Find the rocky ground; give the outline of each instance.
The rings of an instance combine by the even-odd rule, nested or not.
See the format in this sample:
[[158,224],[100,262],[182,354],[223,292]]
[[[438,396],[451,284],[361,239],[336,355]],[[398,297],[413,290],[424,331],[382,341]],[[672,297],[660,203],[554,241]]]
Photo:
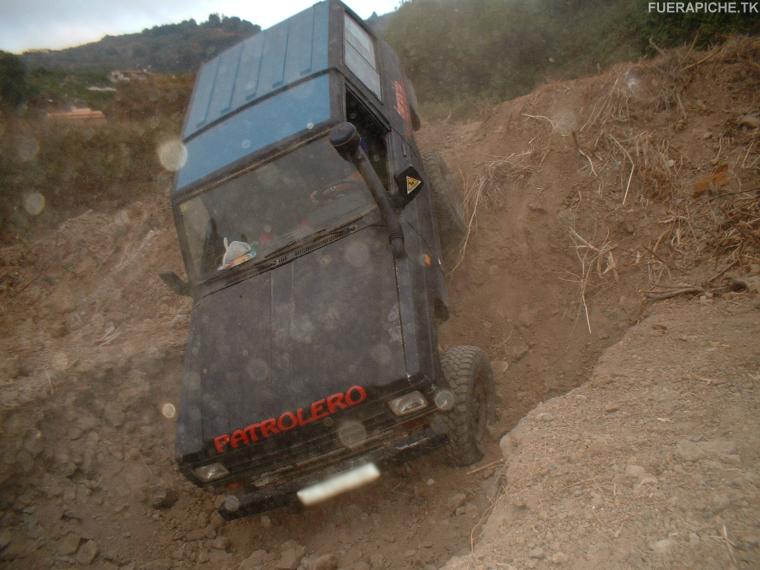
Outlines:
[[158,178],[154,192],[125,207],[92,210],[0,248],[0,327],[9,332],[0,339],[0,509],[0,558],[9,568],[300,568],[576,567],[757,567],[757,351],[752,341],[758,330],[757,289],[760,258],[758,199],[759,42],[736,39],[708,54],[681,50],[645,64],[620,66],[598,77],[547,85],[530,95],[495,107],[489,115],[471,123],[427,125],[419,134],[422,146],[440,148],[462,184],[471,229],[464,243],[447,258],[453,318],[441,329],[441,347],[464,343],[481,345],[493,361],[501,407],[487,456],[471,469],[452,469],[438,453],[386,471],[378,483],[311,510],[282,510],[226,524],[214,512],[214,500],[183,480],[173,465],[174,424],[190,306],[163,287],[157,272],[182,268],[166,197],[170,176]]

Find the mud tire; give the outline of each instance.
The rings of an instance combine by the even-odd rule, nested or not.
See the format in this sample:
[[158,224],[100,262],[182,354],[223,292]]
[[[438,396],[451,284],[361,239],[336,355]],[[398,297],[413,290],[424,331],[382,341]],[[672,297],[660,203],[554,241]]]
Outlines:
[[493,374],[489,360],[482,350],[473,346],[457,346],[449,349],[441,358],[441,363],[449,388],[454,393],[454,406],[445,416],[445,424],[447,436],[446,446],[449,462],[459,466],[468,466],[483,458],[483,445],[487,432],[487,424],[493,413],[494,391]]
[[432,190],[434,212],[438,221],[439,231],[442,247],[446,249],[458,245],[466,233],[466,224],[464,210],[463,198],[442,157],[436,151],[423,154],[423,163],[425,172]]

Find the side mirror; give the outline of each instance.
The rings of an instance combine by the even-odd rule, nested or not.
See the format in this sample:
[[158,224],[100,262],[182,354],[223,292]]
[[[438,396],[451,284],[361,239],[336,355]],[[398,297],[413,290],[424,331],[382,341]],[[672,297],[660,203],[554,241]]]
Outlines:
[[424,186],[423,180],[416,168],[412,166],[408,166],[394,177],[399,190],[399,197],[404,205],[417,196]]
[[190,296],[190,286],[188,282],[184,281],[174,272],[164,272],[159,274],[160,279],[175,293],[182,296]]

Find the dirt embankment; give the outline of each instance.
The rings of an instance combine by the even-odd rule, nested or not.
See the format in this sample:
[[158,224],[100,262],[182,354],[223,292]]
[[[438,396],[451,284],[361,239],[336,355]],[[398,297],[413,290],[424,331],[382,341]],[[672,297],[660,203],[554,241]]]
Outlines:
[[760,562],[760,389],[760,354],[756,340],[760,331],[760,305],[754,300],[703,302],[696,300],[664,303],[603,354],[589,382],[561,397],[550,399],[532,410],[500,443],[506,461],[505,484],[495,501],[472,554],[452,560],[445,569],[480,568],[756,568]]
[[[437,454],[386,473],[377,484],[302,513],[282,511],[222,525],[211,499],[184,481],[173,466],[173,408],[177,401],[189,305],[162,286],[156,273],[181,267],[164,188],[118,212],[87,212],[28,242],[2,247],[2,316],[2,393],[0,558],[11,567],[254,568],[436,568],[476,547],[472,565],[588,565],[595,560],[621,566],[674,565],[690,540],[718,565],[720,546],[735,566],[752,550],[756,481],[736,478],[752,470],[756,459],[738,429],[751,425],[753,364],[747,340],[756,328],[750,308],[755,288],[758,270],[758,176],[759,42],[738,39],[710,53],[675,52],[646,65],[621,66],[600,77],[549,85],[531,95],[499,106],[480,123],[430,125],[419,134],[423,146],[441,148],[463,183],[471,224],[464,253],[450,256],[452,319],[442,328],[442,346],[464,343],[482,345],[494,363],[502,411],[488,456],[473,471],[451,469]],[[663,306],[628,336],[623,336],[655,299],[669,295],[684,313]],[[577,519],[589,538],[588,550],[567,543],[564,528]],[[497,440],[527,415],[508,447],[509,466],[503,474]],[[541,401],[570,391],[587,381],[600,354],[614,344],[591,383],[530,413]],[[715,514],[687,498],[691,483],[717,503]],[[599,373],[619,367],[631,372],[598,387]],[[725,392],[720,416],[707,404]],[[672,360],[659,366],[647,364],[650,355]],[[721,321],[714,337],[702,326]]]

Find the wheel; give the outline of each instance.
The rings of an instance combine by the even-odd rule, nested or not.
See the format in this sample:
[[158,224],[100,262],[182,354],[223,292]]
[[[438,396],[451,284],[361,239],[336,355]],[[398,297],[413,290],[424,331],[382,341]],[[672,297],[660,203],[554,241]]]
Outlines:
[[458,244],[465,234],[467,227],[465,219],[462,195],[458,191],[455,183],[442,157],[436,152],[423,154],[423,163],[425,172],[432,188],[434,209],[439,228],[442,245],[445,249]]
[[441,363],[448,385],[454,396],[454,406],[445,416],[448,456],[451,463],[462,466],[470,465],[480,460],[483,456],[482,446],[486,433],[495,393],[492,370],[487,357],[479,348],[472,346],[457,346],[449,349],[441,358]]

